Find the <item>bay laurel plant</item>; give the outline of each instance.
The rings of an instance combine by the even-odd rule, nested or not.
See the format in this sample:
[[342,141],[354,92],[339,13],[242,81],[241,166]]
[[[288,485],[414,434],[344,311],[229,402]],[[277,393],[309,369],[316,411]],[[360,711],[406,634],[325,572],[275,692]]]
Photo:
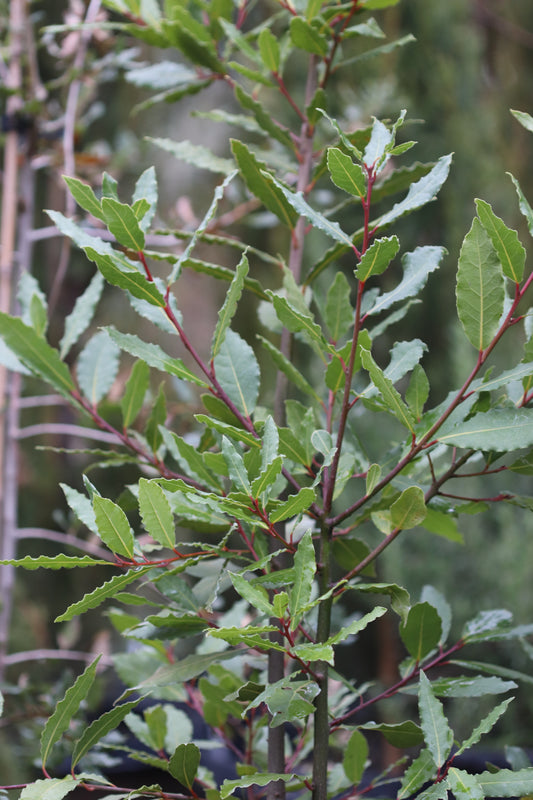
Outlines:
[[[501,491],[483,504],[503,502],[531,508],[532,499],[516,495],[516,481],[533,472],[533,341],[527,296],[533,277],[525,270],[526,252],[516,233],[479,199],[457,265],[456,302],[458,318],[472,354],[462,385],[450,386],[445,400],[433,400],[423,360],[427,347],[421,339],[389,342],[445,256],[442,245],[422,243],[405,253],[394,230],[400,220],[434,200],[451,169],[451,154],[428,164],[405,162],[414,143],[403,135],[409,117],[369,121],[355,130],[327,104],[336,80],[353,80],[363,59],[404,45],[410,37],[388,43],[374,14],[398,0],[281,0],[263,5],[242,1],[109,0],[116,32],[174,53],[173,58],[130,69],[128,80],[155,92],[146,103],[179,101],[215,85],[223,107],[209,110],[205,125],[227,124],[237,133],[224,156],[187,140],[152,139],[162,150],[219,176],[195,231],[163,231],[157,219],[158,181],[153,166],[139,175],[131,197],[106,173],[95,188],[71,175],[65,180],[80,209],[76,220],[49,210],[53,223],[82,250],[94,267],[94,276],[65,320],[60,343],[47,341],[47,303],[36,283],[26,282],[21,316],[0,316],[0,333],[15,365],[45,382],[90,423],[114,435],[117,444],[93,453],[94,461],[109,466],[135,463],[138,477],[111,498],[104,483],[84,475],[84,491],[64,484],[65,500],[75,516],[109,551],[109,560],[63,554],[4,561],[25,568],[109,570],[106,581],[75,601],[56,620],[62,623],[112,600],[109,616],[128,646],[114,658],[121,683],[114,705],[86,727],[73,744],[68,777],[55,772],[54,750],[71,738],[71,725],[97,676],[98,658],[77,678],[44,726],[41,739],[42,778],[22,788],[20,797],[56,799],[100,787],[107,797],[221,798],[356,797],[373,789],[373,796],[447,798],[515,797],[533,793],[533,771],[523,751],[513,748],[506,768],[488,767],[475,776],[462,766],[461,757],[491,731],[508,708],[519,673],[480,657],[482,643],[518,639],[529,653],[533,624],[514,626],[507,611],[476,609],[459,637],[451,637],[451,605],[431,586],[415,599],[391,577],[377,579],[380,555],[414,528],[459,541],[477,498],[460,494],[461,480],[500,473]],[[364,661],[362,638],[387,616],[404,650],[394,681],[359,684],[340,664],[339,653]],[[190,270],[226,289],[207,354],[192,340],[180,307],[180,283]],[[122,747],[129,757],[163,772],[171,782],[128,789],[111,783],[99,754]],[[102,295],[122,291],[136,315],[128,331],[117,321],[96,331],[91,326]],[[232,752],[236,771],[217,783],[202,759],[215,740]],[[471,704],[471,730],[455,733],[447,719],[449,697]],[[185,709],[199,711],[214,733],[210,742],[194,740]],[[251,336],[236,320],[244,305],[251,309],[259,336]],[[398,763],[383,766],[379,757],[382,741],[400,748]],[[514,359],[500,372],[492,353],[504,340]],[[520,209],[533,236],[533,211],[514,178]],[[389,700],[404,695],[406,720],[388,713]],[[154,250],[164,232],[181,241],[181,247]],[[270,238],[253,226],[259,214],[268,220]],[[182,399],[179,414],[168,413],[177,388]],[[532,131],[533,118],[516,111],[517,121]],[[121,392],[112,414],[106,397]],[[124,727],[136,738],[120,739]]]

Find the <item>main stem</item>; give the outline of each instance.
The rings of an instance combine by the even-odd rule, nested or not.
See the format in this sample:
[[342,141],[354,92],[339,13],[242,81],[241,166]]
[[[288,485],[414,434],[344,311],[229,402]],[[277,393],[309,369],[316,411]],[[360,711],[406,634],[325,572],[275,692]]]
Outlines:
[[[313,754],[313,800],[327,800],[327,792],[329,726],[328,677],[328,662],[318,662],[316,667],[319,677],[318,684],[320,691],[315,700],[314,747]],[[320,548],[320,555],[318,568],[319,576],[319,589],[321,596],[328,591],[331,580],[331,552],[332,528],[324,524],[321,529]],[[326,642],[330,634],[332,600],[331,596],[319,604],[317,627],[317,642]]]

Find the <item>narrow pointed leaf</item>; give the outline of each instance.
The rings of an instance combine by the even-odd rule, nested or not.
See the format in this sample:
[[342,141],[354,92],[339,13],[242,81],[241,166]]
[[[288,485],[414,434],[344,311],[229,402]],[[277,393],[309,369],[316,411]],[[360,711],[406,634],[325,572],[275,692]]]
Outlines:
[[434,200],[437,194],[448,176],[452,158],[452,154],[442,157],[431,170],[430,172],[415,183],[411,185],[405,199],[395,204],[391,210],[381,217],[378,221],[379,229],[387,225],[406,214],[421,207]]
[[270,521],[274,523],[296,516],[309,508],[315,498],[315,490],[310,487],[303,487],[295,495],[291,495],[284,503],[269,515]]
[[30,371],[50,384],[63,396],[71,397],[76,388],[67,366],[60,358],[58,352],[49,345],[33,328],[26,325],[19,319],[0,312],[0,336],[8,347]]
[[108,598],[116,596],[128,585],[144,575],[152,567],[145,567],[140,569],[133,569],[115,576],[111,579],[91,592],[87,594],[79,601],[73,604],[62,614],[55,618],[55,622],[62,622],[67,621],[80,614],[86,611],[97,607]]
[[104,285],[104,280],[103,276],[100,272],[96,272],[87,288],[77,299],[73,310],[65,320],[64,334],[60,342],[60,357],[65,358],[71,348],[79,339],[91,323],[94,313],[95,308],[100,299]]
[[268,340],[262,336],[258,336],[261,343],[270,356],[272,360],[280,372],[282,372],[286,375],[290,382],[307,395],[312,397],[319,402],[320,399],[316,391],[306,379],[298,370],[290,360],[276,347]]
[[100,559],[96,559],[89,556],[70,556],[63,554],[59,554],[55,556],[39,556],[35,557],[27,556],[17,559],[10,559],[0,560],[0,565],[11,565],[30,570],[41,568],[57,570],[58,569],[86,567],[101,565],[105,565],[109,566],[110,562]]
[[475,777],[482,789],[483,797],[521,797],[533,794],[533,767],[517,770],[516,772],[505,768],[495,773],[491,772],[483,772]]
[[128,249],[135,251],[143,251],[145,243],[144,234],[140,227],[136,216],[132,208],[129,206],[109,197],[104,197],[102,201],[102,210],[104,214],[106,223],[117,242]]
[[[156,212],[158,199],[158,189],[156,173],[154,167],[150,166],[139,177],[136,182],[132,200],[134,204],[141,200],[146,200],[148,204],[148,209],[139,221],[139,225],[144,232],[148,230],[152,220]],[[183,65],[174,64],[175,68]],[[152,65],[159,68],[159,64]]]
[[151,304],[164,309],[166,303],[164,298],[154,282],[149,281],[139,272],[135,269],[123,269],[118,265],[114,256],[103,255],[90,247],[85,247],[85,251],[89,259],[95,263],[105,279],[112,285],[116,286],[130,293],[134,296]]
[[494,408],[484,413],[475,414],[472,418],[459,424],[436,438],[443,443],[451,446],[483,450],[510,451],[533,445],[533,409]]
[[373,383],[380,393],[382,398],[388,409],[400,422],[403,426],[413,431],[415,421],[412,412],[402,399],[400,395],[394,387],[391,380],[386,377],[383,372],[374,361],[369,351],[361,347],[361,359],[363,367],[367,370]]
[[435,763],[429,749],[424,749],[408,768],[403,776],[401,786],[397,796],[397,800],[405,800],[411,796],[427,782],[435,777],[437,770]]
[[207,383],[203,380],[199,378],[184,365],[181,359],[172,357],[163,351],[159,346],[149,342],[145,342],[135,335],[122,333],[111,327],[106,329],[107,333],[122,350],[129,353],[135,357],[144,361],[150,366],[163,372],[173,375],[186,381],[194,383],[202,387],[207,387]]
[[153,539],[163,546],[171,549],[175,547],[176,536],[173,516],[169,502],[164,492],[156,482],[141,478],[139,482],[139,493],[138,498],[140,514],[145,528]]
[[517,110],[511,109],[511,113],[524,128],[530,132],[533,132],[533,117],[529,113]]
[[44,768],[53,746],[57,743],[69,726],[81,703],[87,695],[95,678],[96,670],[100,657],[99,655],[76,680],[74,684],[66,691],[65,696],[57,705],[55,711],[47,721],[42,733],[40,741],[40,756]]
[[73,778],[68,776],[64,778],[53,778],[37,780],[25,786],[20,795],[18,800],[61,800],[73,791],[81,783],[81,778]]
[[269,71],[276,72],[279,70],[280,62],[280,47],[277,39],[268,28],[264,28],[261,32],[258,38],[259,51],[263,62],[265,66]]
[[365,736],[358,730],[354,730],[344,749],[343,762],[342,762],[345,775],[354,786],[358,785],[362,777],[368,756],[369,750],[368,743]]
[[459,259],[456,290],[458,315],[467,337],[473,346],[479,351],[483,350],[492,340],[498,328],[504,305],[504,285],[501,264],[489,236],[477,218],[475,218],[470,229],[463,242]]
[[424,286],[430,273],[437,269],[446,251],[442,247],[428,246],[417,247],[413,252],[405,254],[402,258],[402,262],[404,269],[404,275],[402,280],[396,288],[378,297],[373,307],[369,310],[368,314],[377,314],[389,308],[396,303],[417,295]]
[[305,313],[296,308],[284,297],[268,291],[268,293],[272,300],[276,314],[284,326],[293,333],[301,332],[305,334],[311,342],[318,344],[321,349],[331,350],[320,327],[314,320],[310,313]]
[[105,215],[102,208],[102,203],[97,198],[91,187],[75,178],[63,176],[63,178],[68,187],[70,192],[80,207],[84,209],[94,217],[105,222]]
[[281,780],[287,783],[294,779],[299,779],[297,775],[285,773],[256,773],[245,775],[236,780],[225,780],[220,790],[220,797],[224,800],[234,794],[235,789],[244,788],[254,785],[263,786],[267,786],[271,783]]
[[327,639],[327,643],[333,646],[345,640],[350,636],[356,635],[366,628],[370,624],[377,619],[383,616],[387,611],[387,609],[381,606],[377,606],[370,612],[369,612],[360,618],[353,621],[332,636]]
[[230,287],[226,295],[224,303],[218,314],[218,320],[213,337],[211,354],[213,359],[219,351],[224,338],[233,318],[243,291],[245,278],[248,273],[249,266],[247,257],[244,253],[236,268],[234,277]]
[[240,411],[248,417],[252,415],[256,405],[259,391],[260,375],[258,362],[250,345],[233,330],[229,328],[214,360],[214,365],[216,377],[221,386]]
[[184,786],[191,790],[194,783],[200,763],[200,750],[195,744],[191,743],[179,744],[169,761],[169,770],[172,776]]
[[422,728],[427,746],[437,767],[441,767],[449,756],[453,743],[453,733],[449,726],[443,710],[442,704],[433,694],[430,682],[422,671],[420,675],[419,698],[419,708]]
[[519,240],[517,232],[507,227],[503,221],[495,215],[490,205],[482,200],[477,199],[476,204],[478,216],[489,236],[501,263],[504,274],[514,282],[519,283],[523,276],[526,257],[526,251]]
[[161,425],[160,430],[164,442],[170,454],[178,463],[187,476],[207,486],[220,489],[220,482],[207,467],[202,454],[192,445],[187,442],[172,431]]
[[215,155],[211,150],[203,146],[186,140],[182,141],[176,141],[166,138],[145,137],[151,142],[158,147],[170,153],[176,158],[185,162],[191,164],[200,169],[204,169],[219,174],[228,175],[234,170],[234,165],[232,161]]
[[261,585],[255,585],[244,578],[243,576],[236,573],[229,573],[230,579],[235,589],[242,598],[247,601],[250,605],[261,613],[270,616],[273,614],[273,607],[269,601],[267,592]]
[[278,456],[264,468],[259,476],[252,482],[252,496],[257,500],[273,484],[281,473],[283,466],[283,458]]
[[88,751],[111,731],[115,730],[133,708],[140,702],[141,698],[138,698],[132,701],[124,703],[103,714],[86,728],[79,740],[75,744],[72,756],[72,770]]
[[325,308],[325,321],[332,339],[335,343],[345,335],[353,324],[355,313],[350,300],[350,286],[346,277],[343,272],[339,271],[336,275],[334,280],[328,290]]
[[533,210],[530,205],[523,192],[518,181],[511,173],[507,173],[511,178],[514,184],[516,192],[518,197],[520,210],[526,220],[530,234],[533,236]]
[[265,164],[257,159],[255,155],[241,142],[237,140],[231,140],[232,151],[243,179],[254,196],[258,197],[267,209],[277,216],[280,221],[292,230],[295,226],[298,216],[266,168]]
[[464,741],[463,741],[455,754],[456,757],[478,743],[482,737],[490,732],[503,714],[505,713],[510,703],[515,699],[510,697],[493,708],[489,713],[473,731],[471,735]]
[[294,559],[294,582],[289,593],[289,605],[291,612],[291,631],[296,629],[303,614],[303,610],[311,598],[314,579],[316,572],[316,557],[311,532],[307,531],[300,541]]
[[125,390],[120,402],[124,429],[127,429],[136,419],[143,406],[144,398],[149,387],[149,379],[150,373],[148,365],[143,360],[138,360],[134,364],[126,384]]
[[276,123],[268,109],[260,102],[256,100],[249,94],[244,91],[240,86],[236,85],[235,90],[235,95],[238,102],[242,108],[252,113],[262,130],[279,142],[292,153],[293,145],[291,137],[288,131]]
[[222,443],[222,453],[227,466],[229,475],[235,490],[251,495],[251,488],[247,471],[242,456],[233,444],[227,437],[223,436]]
[[125,557],[132,558],[134,554],[134,540],[133,533],[126,516],[123,510],[109,499],[104,497],[96,496],[93,499],[93,506],[95,513],[96,522],[102,541],[109,547],[111,551]]

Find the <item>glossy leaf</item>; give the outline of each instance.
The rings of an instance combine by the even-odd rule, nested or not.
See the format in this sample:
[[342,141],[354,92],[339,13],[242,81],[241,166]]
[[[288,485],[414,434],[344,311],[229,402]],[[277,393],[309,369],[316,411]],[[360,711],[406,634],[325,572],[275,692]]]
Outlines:
[[213,337],[211,354],[213,359],[217,355],[236,311],[244,286],[244,282],[249,270],[248,259],[244,253],[236,268],[234,278],[228,291],[223,305],[218,314],[218,322]]
[[254,785],[261,786],[267,786],[271,783],[276,782],[280,780],[287,783],[299,776],[288,773],[251,773],[243,776],[236,780],[231,780],[225,779],[220,790],[220,797],[224,800],[232,795],[236,789],[249,787]]
[[255,585],[237,573],[230,573],[229,577],[235,589],[242,598],[247,601],[250,605],[261,613],[270,616],[274,613],[272,605],[269,601],[267,591],[260,585]]
[[423,522],[427,514],[424,498],[424,494],[421,488],[416,486],[412,486],[403,491],[400,496],[390,507],[391,516],[391,520],[394,527],[403,530],[415,527]]
[[258,362],[250,345],[233,330],[228,329],[224,339],[218,350],[214,363],[216,378],[224,390],[240,411],[248,417],[252,415],[256,405],[259,391],[260,375]]
[[144,234],[140,227],[136,216],[131,207],[112,198],[108,197],[104,197],[101,204],[106,223],[110,231],[115,237],[118,243],[130,250],[135,251],[143,251],[145,242]]
[[213,488],[220,488],[220,482],[208,468],[205,463],[203,456],[195,447],[164,426],[161,426],[160,431],[163,441],[169,452],[189,478],[196,480],[200,483]]
[[131,559],[134,554],[134,539],[132,531],[124,511],[119,506],[109,499],[104,497],[97,496],[93,498],[93,506],[95,513],[96,523],[102,540],[110,549],[113,552]]
[[316,343],[320,348],[329,349],[328,344],[319,326],[314,320],[310,312],[304,312],[298,309],[288,301],[285,297],[269,292],[277,316],[284,326],[293,333],[303,332],[311,343]]
[[26,325],[19,319],[0,312],[0,336],[8,347],[32,373],[46,381],[57,391],[64,396],[70,397],[75,390],[75,386],[67,366],[60,358],[58,352],[49,345],[33,328]]
[[504,300],[504,285],[501,264],[489,236],[477,218],[475,218],[470,229],[463,242],[459,259],[456,290],[458,315],[466,335],[473,346],[480,351],[487,347],[496,333],[503,310]]
[[359,266],[355,272],[357,279],[364,282],[372,276],[382,274],[388,267],[390,263],[397,253],[399,249],[399,242],[396,236],[388,238],[376,239],[361,258]]
[[309,508],[315,498],[315,490],[311,487],[302,487],[296,494],[292,495],[280,506],[273,511],[269,516],[272,523],[276,523],[293,517],[301,513]]
[[518,238],[516,231],[508,228],[502,220],[496,216],[488,203],[478,199],[476,205],[478,216],[489,237],[501,263],[504,275],[516,283],[520,282],[523,276],[526,257],[526,252]]
[[95,678],[96,670],[101,656],[97,656],[95,660],[89,665],[70,688],[66,691],[65,696],[57,705],[54,712],[47,721],[42,733],[40,741],[40,757],[44,768],[52,749],[70,725],[73,717],[77,712],[81,703],[87,695]]
[[365,149],[363,156],[364,163],[369,168],[377,170],[382,163],[388,147],[390,146],[393,140],[393,136],[390,130],[378,119],[374,118],[370,139]]
[[433,694],[430,682],[425,674],[421,671],[419,689],[419,709],[422,729],[424,734],[426,746],[430,752],[437,767],[442,767],[449,755],[453,744],[453,733],[449,726],[443,710],[442,704]]
[[[158,190],[157,179],[154,166],[149,166],[139,177],[136,182],[132,200],[134,204],[141,200],[146,200],[148,204],[148,209],[139,221],[139,225],[144,232],[148,230],[156,212],[158,197]],[[174,64],[173,66],[178,67],[183,65]],[[151,65],[155,67],[160,65]],[[130,71],[127,76],[131,75]]]
[[365,737],[357,728],[351,735],[345,747],[342,764],[346,776],[353,785],[357,786],[362,778],[369,752],[368,743]]
[[379,731],[389,743],[398,748],[408,748],[416,746],[420,744],[424,741],[424,736],[420,727],[410,720],[402,723],[393,724],[369,722],[359,726],[363,729],[375,731]]
[[173,516],[169,502],[164,492],[156,482],[141,478],[139,482],[139,493],[138,497],[139,509],[143,524],[146,530],[153,539],[164,547],[174,549],[176,536]]
[[120,351],[114,341],[109,337],[105,331],[98,331],[89,341],[81,352],[76,365],[76,372],[79,386],[84,395],[90,402],[95,409],[98,404],[108,393],[116,378],[118,372]]
[[517,110],[511,109],[511,113],[524,128],[530,132],[533,132],[533,117],[529,113]]
[[67,185],[71,194],[81,208],[85,210],[95,218],[105,222],[105,215],[102,208],[102,203],[97,198],[94,192],[90,186],[75,178],[63,175],[63,179]]
[[230,479],[235,490],[243,492],[247,495],[251,495],[251,488],[248,475],[242,455],[228,438],[223,435],[222,442],[222,453],[227,466]]
[[400,626],[400,636],[411,656],[419,663],[422,659],[437,646],[441,638],[442,628],[441,620],[435,608],[425,601],[414,605],[409,611],[405,623]]
[[371,623],[377,619],[381,618],[387,611],[387,609],[381,606],[376,606],[371,611],[359,618],[354,620],[347,625],[343,626],[337,633],[327,639],[327,643],[333,646],[347,639],[348,637],[356,635],[366,628]]
[[130,293],[135,297],[162,308],[166,305],[165,300],[154,282],[149,281],[139,272],[135,268],[123,269],[117,265],[117,258],[99,253],[91,247],[85,247],[85,251],[89,259],[96,263],[98,268],[107,282]]
[[349,194],[361,198],[365,198],[367,189],[365,176],[362,167],[354,162],[348,155],[338,148],[334,147],[329,147],[327,154],[328,169],[334,184]]
[[30,570],[42,568],[57,570],[58,569],[86,567],[91,567],[99,565],[109,565],[109,562],[101,559],[96,559],[89,556],[70,556],[63,554],[59,554],[55,556],[39,556],[35,557],[27,556],[20,558],[0,560],[0,565],[10,565]]

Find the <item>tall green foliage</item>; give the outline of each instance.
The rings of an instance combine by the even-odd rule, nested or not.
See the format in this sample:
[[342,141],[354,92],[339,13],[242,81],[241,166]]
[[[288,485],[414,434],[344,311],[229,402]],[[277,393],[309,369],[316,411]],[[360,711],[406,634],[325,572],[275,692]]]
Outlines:
[[[478,659],[478,644],[517,639],[527,644],[533,625],[514,626],[506,611],[478,609],[457,640],[450,639],[451,609],[446,599],[430,586],[415,600],[398,583],[378,581],[374,568],[382,553],[415,528],[454,540],[473,506],[457,490],[461,479],[501,472],[502,489],[491,501],[531,507],[531,498],[513,494],[513,477],[533,470],[532,355],[526,296],[533,278],[525,270],[526,253],[515,232],[482,199],[462,246],[456,275],[457,314],[472,355],[467,378],[435,407],[422,361],[427,347],[421,340],[397,341],[384,360],[379,339],[407,314],[445,254],[442,246],[425,244],[403,253],[394,224],[434,200],[450,171],[451,155],[428,164],[404,161],[415,143],[403,137],[407,114],[353,131],[328,113],[328,94],[337,76],[357,69],[359,61],[406,44],[409,38],[386,43],[373,12],[396,4],[395,0],[276,2],[265,16],[248,2],[170,2],[109,0],[106,5],[122,16],[116,28],[156,47],[177,51],[184,61],[162,61],[129,71],[129,80],[158,92],[150,101],[174,101],[222,83],[232,100],[206,114],[212,125],[222,120],[245,133],[222,157],[197,143],[152,139],[171,155],[223,176],[195,232],[178,232],[184,243],[178,256],[151,247],[159,184],[153,167],[140,175],[129,203],[108,174],[97,191],[74,177],[66,182],[80,209],[102,225],[102,237],[55,210],[49,216],[96,267],[95,277],[66,320],[58,349],[46,340],[46,307],[38,288],[24,298],[24,319],[0,315],[0,336],[22,367],[44,381],[96,425],[116,436],[116,448],[94,452],[95,459],[110,466],[132,460],[140,477],[117,498],[85,478],[85,494],[65,485],[68,507],[110,552],[110,561],[64,555],[8,561],[29,569],[107,567],[110,578],[64,610],[57,621],[69,620],[112,599],[111,620],[135,650],[115,662],[127,690],[120,702],[93,722],[73,744],[71,777],[51,778],[53,748],[62,741],[96,677],[96,661],[75,681],[44,727],[41,740],[43,779],[26,786],[19,797],[60,799],[76,789],[107,786],[112,797],[231,797],[244,790],[248,797],[282,797],[287,790],[323,800],[331,796],[353,797],[370,785],[385,793],[390,778],[369,763],[369,732],[409,752],[398,764],[398,798],[513,797],[533,792],[533,770],[515,750],[511,767],[470,776],[454,760],[492,730],[512,700],[508,697],[477,717],[473,699],[472,730],[458,741],[447,718],[446,699],[507,695],[524,675]],[[357,636],[387,614],[394,620],[405,651],[397,679],[387,686],[353,684],[337,665],[340,648],[359,649]],[[131,791],[108,785],[94,770],[77,770],[122,722],[142,744],[128,755],[167,771],[176,782],[175,794],[151,785]],[[180,311],[180,280],[187,269],[227,285],[207,357],[192,342]],[[202,745],[185,725],[179,733],[170,697],[198,708],[223,742],[230,741],[238,760],[238,777],[217,786],[201,762]],[[151,340],[110,325],[86,337],[105,283],[122,291],[138,315],[156,326]],[[224,226],[248,221],[260,208],[284,234],[285,252],[263,251],[248,228],[240,240]],[[386,700],[400,693],[418,696],[417,721],[386,722]],[[264,335],[248,342],[234,323],[239,307],[257,302]],[[166,423],[171,379],[191,389],[188,413],[173,426]],[[515,335],[515,361],[498,374],[490,367],[493,349]],[[121,362],[132,365],[112,420],[104,401],[115,384]],[[209,245],[228,245],[233,267],[207,260]],[[515,180],[519,205],[533,235],[533,212]],[[305,92],[292,88],[291,70],[305,66]],[[152,372],[170,379],[155,395],[150,393]],[[141,715],[134,708],[146,694],[157,702]],[[346,611],[348,600],[367,611],[354,616]],[[522,112],[517,121],[531,130],[533,119]],[[261,376],[269,370],[278,377],[271,388]],[[381,275],[395,275],[384,287]]]

